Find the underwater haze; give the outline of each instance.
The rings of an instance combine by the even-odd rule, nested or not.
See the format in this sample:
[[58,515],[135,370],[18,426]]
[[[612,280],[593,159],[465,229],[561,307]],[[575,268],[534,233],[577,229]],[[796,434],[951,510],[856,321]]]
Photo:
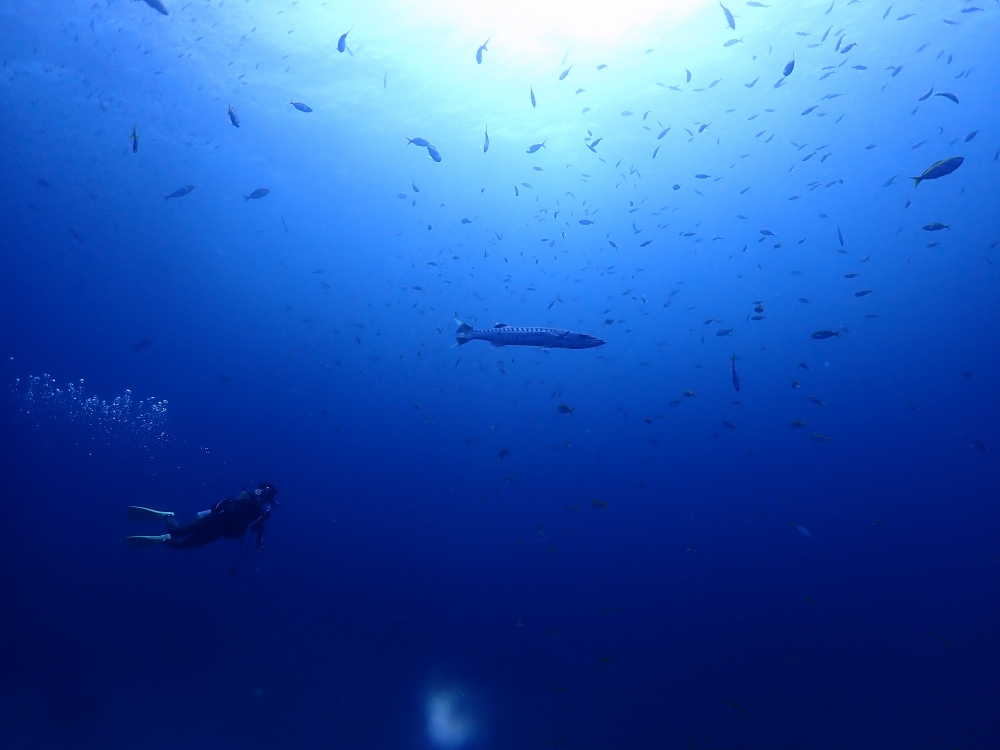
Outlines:
[[[13,750],[303,750],[685,749],[690,750],[970,750],[1000,747],[1000,395],[1000,125],[1000,4],[995,0],[556,1],[72,0],[58,3],[0,2],[0,351],[4,541],[0,552],[0,746]],[[238,531],[193,549],[174,549],[178,523],[224,523],[230,499],[269,481],[278,504]]]

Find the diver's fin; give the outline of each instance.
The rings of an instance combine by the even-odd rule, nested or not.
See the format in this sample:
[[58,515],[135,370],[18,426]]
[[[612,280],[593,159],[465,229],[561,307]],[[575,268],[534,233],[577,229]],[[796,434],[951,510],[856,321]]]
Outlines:
[[130,536],[126,538],[126,542],[131,546],[136,547],[154,546],[160,544],[171,538],[169,534],[163,534],[165,535],[149,536]]
[[160,520],[174,516],[174,512],[164,511],[159,511],[139,506],[129,506],[127,510],[127,516],[128,520],[137,522],[146,521],[151,521]]

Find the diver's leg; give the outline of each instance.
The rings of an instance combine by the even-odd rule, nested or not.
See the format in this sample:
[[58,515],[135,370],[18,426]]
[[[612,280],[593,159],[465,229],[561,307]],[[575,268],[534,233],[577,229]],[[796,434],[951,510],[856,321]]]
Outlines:
[[165,519],[168,531],[173,539],[177,539],[194,535],[199,533],[207,528],[210,524],[209,517],[199,514],[198,517],[182,525],[177,522],[175,518],[169,517]]
[[162,542],[167,546],[178,550],[195,548],[215,541],[225,535],[223,529],[210,527],[193,533],[181,538],[177,538],[173,533]]

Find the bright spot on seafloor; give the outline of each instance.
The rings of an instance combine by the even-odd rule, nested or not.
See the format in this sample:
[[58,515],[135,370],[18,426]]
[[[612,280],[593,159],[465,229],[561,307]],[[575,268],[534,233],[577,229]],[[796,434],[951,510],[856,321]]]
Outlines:
[[429,737],[434,745],[444,748],[459,748],[471,739],[475,732],[475,722],[462,709],[464,694],[461,690],[437,690],[428,696],[426,705],[427,729]]

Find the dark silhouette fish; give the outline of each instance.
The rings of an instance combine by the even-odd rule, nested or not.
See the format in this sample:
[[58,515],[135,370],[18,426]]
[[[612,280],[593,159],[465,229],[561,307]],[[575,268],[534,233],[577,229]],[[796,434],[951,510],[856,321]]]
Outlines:
[[490,40],[489,37],[477,50],[476,54],[476,58],[477,64],[482,64],[482,54],[484,51],[488,51],[487,46]]
[[741,387],[740,382],[737,371],[735,367],[735,362],[736,356],[734,353],[731,358],[731,372],[732,380],[735,390],[739,393]]
[[313,111],[311,107],[303,103],[298,103],[290,100],[291,105],[301,112],[309,113]]
[[341,35],[339,38],[337,46],[338,52],[343,53],[346,48],[346,39],[348,35],[353,28],[353,25],[349,31]]
[[228,116],[231,121],[232,125],[238,128],[240,127],[240,121],[236,111],[234,107],[230,104],[228,108]]
[[174,198],[179,198],[187,195],[194,189],[195,185],[187,185],[176,190],[168,195],[164,196],[165,201]]
[[964,157],[958,156],[939,161],[929,167],[918,177],[911,177],[915,182],[915,187],[919,185],[921,181],[928,180],[934,180],[952,173],[960,167],[964,161]]
[[836,330],[838,331],[820,330],[816,331],[811,334],[811,338],[817,340],[821,340],[830,338],[835,336],[840,337],[840,329]]
[[476,329],[460,321],[456,321],[458,325],[456,333],[456,347],[477,339],[490,342],[494,347],[513,346],[532,346],[546,348],[587,349],[604,345],[606,341],[586,334],[576,333],[561,329],[533,327],[512,327],[501,324],[489,329]]
[[169,15],[168,11],[165,7],[160,0],[145,0],[146,4],[163,15]]
[[728,24],[732,30],[736,30],[736,26],[734,18],[731,12],[720,2],[720,6],[724,13]]
[[795,63],[794,56],[793,59],[788,62],[785,66],[783,70],[783,76],[786,77],[790,75],[794,71]]
[[259,199],[264,197],[269,194],[270,190],[266,188],[260,188],[255,190],[248,195],[244,196],[246,202],[252,199]]

